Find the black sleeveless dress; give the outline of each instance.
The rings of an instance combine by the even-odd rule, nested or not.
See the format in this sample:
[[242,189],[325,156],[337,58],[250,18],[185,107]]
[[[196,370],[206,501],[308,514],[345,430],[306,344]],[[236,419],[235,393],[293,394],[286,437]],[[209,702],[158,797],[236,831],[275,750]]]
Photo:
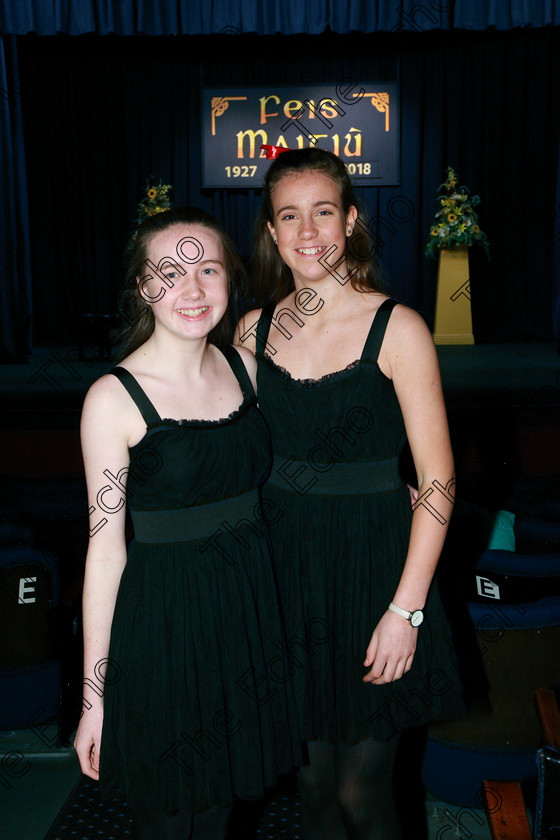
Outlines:
[[264,307],[257,329],[257,347],[259,404],[272,433],[274,468],[263,494],[270,516],[273,549],[303,739],[354,744],[370,736],[383,741],[405,728],[463,713],[460,682],[449,632],[434,580],[428,599],[412,670],[391,684],[375,686],[361,681],[366,672],[363,663],[372,632],[394,596],[406,558],[412,515],[407,487],[399,475],[399,456],[406,442],[404,423],[392,381],[383,375],[376,361],[395,300],[386,300],[378,309],[361,357],[345,369],[316,380],[297,380],[272,361],[274,333],[269,335],[274,306]]
[[133,376],[121,367],[113,370],[132,397],[148,426],[144,438],[130,450],[127,498],[135,532],[121,580],[112,624],[109,660],[101,669],[106,674],[100,776],[102,791],[106,796],[119,787],[130,802],[170,813],[185,808],[195,812],[215,804],[228,805],[234,798],[261,798],[265,787],[275,785],[277,774],[289,772],[300,759],[300,740],[292,697],[267,534],[258,490],[271,470],[270,439],[244,365],[233,347],[224,351],[245,395],[241,407],[227,418],[216,421],[182,421],[161,419]]

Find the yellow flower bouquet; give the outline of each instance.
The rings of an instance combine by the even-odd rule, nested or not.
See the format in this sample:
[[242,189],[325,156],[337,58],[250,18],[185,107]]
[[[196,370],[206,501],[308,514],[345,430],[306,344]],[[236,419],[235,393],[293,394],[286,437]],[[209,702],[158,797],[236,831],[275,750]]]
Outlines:
[[427,256],[434,257],[443,249],[452,249],[477,243],[483,247],[488,256],[489,244],[486,236],[479,227],[477,214],[473,208],[481,202],[478,195],[471,196],[469,190],[464,186],[459,186],[457,174],[452,167],[448,167],[446,181],[438,187],[440,209],[437,213],[430,229],[430,235],[425,252]]
[[145,195],[139,203],[137,207],[137,216],[135,224],[135,231],[132,237],[132,242],[136,239],[138,227],[144,221],[148,218],[156,214],[167,210],[172,209],[173,205],[170,194],[173,185],[162,184],[161,179],[159,184],[155,185],[147,184],[145,191]]

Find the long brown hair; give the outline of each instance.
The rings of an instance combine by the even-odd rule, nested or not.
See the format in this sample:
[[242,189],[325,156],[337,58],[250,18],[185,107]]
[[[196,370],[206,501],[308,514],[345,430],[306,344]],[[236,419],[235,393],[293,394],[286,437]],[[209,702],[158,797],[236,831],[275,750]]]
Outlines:
[[[272,196],[273,191],[285,175],[305,171],[320,172],[331,178],[339,187],[345,217],[352,205],[356,207],[360,218],[365,218],[355,195],[353,186],[345,165],[341,159],[327,150],[310,147],[281,153],[270,166],[264,180],[262,203],[255,225],[254,242],[251,263],[251,290],[258,306],[271,301],[278,302],[294,290],[294,282],[291,270],[286,266],[271,238],[266,222],[274,223]],[[383,291],[385,279],[380,262],[368,242],[362,226],[355,225],[352,234],[347,240],[346,263],[352,275],[350,281],[353,288],[361,292]]]
[[141,224],[125,250],[125,276],[119,299],[119,313],[121,317],[121,329],[117,341],[114,355],[115,361],[121,361],[145,342],[153,333],[155,321],[152,309],[146,302],[139,288],[138,280],[146,271],[146,260],[151,239],[156,234],[176,225],[183,224],[203,226],[216,233],[222,246],[228,283],[229,302],[225,315],[209,334],[208,341],[220,345],[230,342],[237,315],[237,300],[240,289],[246,285],[246,271],[231,239],[212,216],[202,209],[195,207],[181,207],[159,213],[147,219]]

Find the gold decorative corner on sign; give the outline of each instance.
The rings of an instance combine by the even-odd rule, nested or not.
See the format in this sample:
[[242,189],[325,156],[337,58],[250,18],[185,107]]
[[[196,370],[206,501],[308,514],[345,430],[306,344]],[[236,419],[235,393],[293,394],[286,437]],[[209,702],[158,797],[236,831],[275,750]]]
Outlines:
[[[365,93],[362,95],[371,99],[371,104],[380,112],[385,114],[385,131],[389,132],[389,112],[390,108],[389,103],[389,94],[385,92]],[[353,94],[354,97],[361,96],[359,92],[358,94]]]
[[213,97],[211,101],[212,131],[212,136],[215,136],[215,118],[220,116],[229,108],[229,101],[240,100],[246,100],[248,97],[242,96],[240,97]]

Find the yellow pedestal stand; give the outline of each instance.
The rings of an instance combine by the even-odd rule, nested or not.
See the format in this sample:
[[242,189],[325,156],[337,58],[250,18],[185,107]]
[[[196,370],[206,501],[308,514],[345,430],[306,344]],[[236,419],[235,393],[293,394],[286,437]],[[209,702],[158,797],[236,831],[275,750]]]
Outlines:
[[435,323],[433,336],[435,344],[474,344],[472,329],[468,251],[467,245],[453,250],[444,249],[440,250]]

